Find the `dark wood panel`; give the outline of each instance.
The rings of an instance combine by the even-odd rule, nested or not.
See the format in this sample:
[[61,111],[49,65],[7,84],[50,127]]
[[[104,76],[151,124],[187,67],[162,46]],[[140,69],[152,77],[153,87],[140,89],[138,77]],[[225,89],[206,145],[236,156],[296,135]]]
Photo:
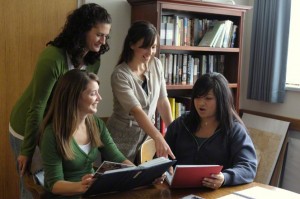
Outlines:
[[8,136],[8,129],[9,117],[11,109],[26,87],[31,79],[37,58],[39,54],[45,46],[48,41],[53,39],[60,31],[65,21],[66,17],[69,12],[77,7],[77,1],[73,0],[63,1],[59,0],[45,1],[38,0],[32,1],[25,1],[11,0],[1,2],[0,13],[0,64],[0,113],[1,117],[0,124],[0,149],[1,153],[0,160],[0,198],[19,198],[18,177],[16,170],[15,162],[10,147]]

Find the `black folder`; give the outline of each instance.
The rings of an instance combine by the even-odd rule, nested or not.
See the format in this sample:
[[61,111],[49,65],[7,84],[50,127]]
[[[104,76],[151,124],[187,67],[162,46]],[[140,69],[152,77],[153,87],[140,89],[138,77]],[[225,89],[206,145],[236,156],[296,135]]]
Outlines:
[[101,175],[97,175],[96,179],[92,185],[89,188],[83,195],[83,197],[91,197],[104,193],[124,191],[136,188],[141,186],[150,185],[157,178],[161,177],[169,168],[171,166],[177,161],[175,160],[171,160],[161,157],[162,158],[157,158],[149,161],[138,166],[115,170],[107,172]]

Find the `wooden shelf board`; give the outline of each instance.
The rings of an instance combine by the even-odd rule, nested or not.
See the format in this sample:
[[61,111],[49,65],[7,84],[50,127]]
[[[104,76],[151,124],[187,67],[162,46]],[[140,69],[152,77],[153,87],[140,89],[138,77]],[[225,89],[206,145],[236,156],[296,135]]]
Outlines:
[[160,50],[175,50],[192,51],[197,51],[214,52],[231,52],[238,53],[240,52],[239,48],[218,48],[206,47],[190,46],[169,46],[161,45],[160,48]]
[[[193,85],[189,84],[184,85],[182,84],[167,84],[166,86],[168,91],[169,90],[185,90],[192,89],[193,87]],[[237,88],[237,83],[230,83],[229,86],[231,88]]]

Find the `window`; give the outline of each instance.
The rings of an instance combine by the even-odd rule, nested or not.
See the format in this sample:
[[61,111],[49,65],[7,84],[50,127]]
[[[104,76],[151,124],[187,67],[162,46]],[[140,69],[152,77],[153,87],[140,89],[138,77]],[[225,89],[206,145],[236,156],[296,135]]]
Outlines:
[[300,91],[300,52],[300,30],[298,26],[300,15],[299,9],[300,7],[300,1],[298,0],[291,0],[291,15],[290,24],[289,39],[288,56],[287,65],[286,84],[286,88],[289,90],[295,90]]

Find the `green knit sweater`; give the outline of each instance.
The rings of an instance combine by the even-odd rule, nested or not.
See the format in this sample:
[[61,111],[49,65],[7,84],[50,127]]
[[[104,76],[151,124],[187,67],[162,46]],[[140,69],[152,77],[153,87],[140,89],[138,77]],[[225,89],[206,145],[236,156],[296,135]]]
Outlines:
[[126,159],[122,153],[118,149],[112,139],[103,121],[96,117],[95,118],[96,122],[99,128],[100,134],[100,138],[104,146],[99,148],[92,148],[88,154],[82,151],[74,139],[72,140],[71,145],[73,150],[75,154],[74,160],[66,160],[58,153],[57,148],[57,143],[54,134],[53,129],[51,124],[47,126],[43,135],[41,145],[41,153],[43,162],[43,166],[45,173],[45,187],[50,193],[56,181],[63,180],[74,182],[79,182],[84,174],[94,173],[93,169],[92,164],[96,159],[100,152],[103,159],[110,161],[122,163]]
[[[21,154],[31,158],[33,154],[36,143],[36,138],[38,129],[41,122],[43,118],[47,105],[50,104],[51,94],[54,87],[58,79],[65,73],[70,69],[68,67],[66,51],[53,46],[49,45],[44,50],[39,57],[33,77],[29,85],[25,91],[15,105],[12,110],[10,118],[10,124],[13,130],[18,134],[24,136],[23,143],[21,149]],[[88,65],[87,68],[88,71],[93,72],[97,74],[100,66],[100,61],[98,61],[93,65]]]

